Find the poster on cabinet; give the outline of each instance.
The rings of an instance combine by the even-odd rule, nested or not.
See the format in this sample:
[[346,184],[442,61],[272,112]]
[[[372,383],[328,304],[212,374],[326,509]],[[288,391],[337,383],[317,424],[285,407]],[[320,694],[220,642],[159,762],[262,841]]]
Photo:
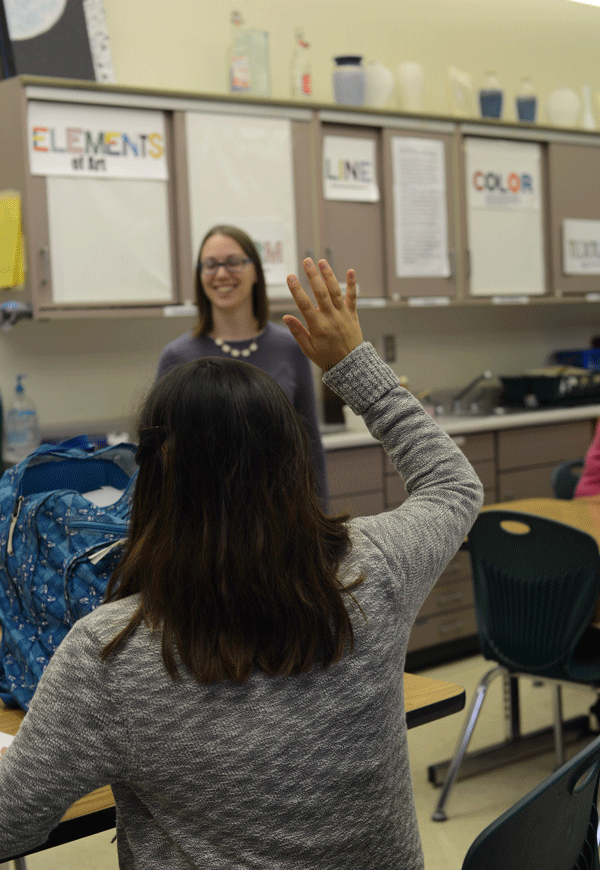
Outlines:
[[565,219],[562,226],[563,230],[563,274],[568,275],[600,275],[600,220]]
[[238,226],[250,235],[261,254],[269,298],[290,298],[285,276],[297,270],[294,185],[293,178],[291,123],[288,119],[189,111],[186,115],[186,132],[193,267],[195,271],[200,244],[207,230],[218,223]]
[[396,136],[391,139],[393,184],[395,264],[397,277],[449,277],[451,273],[448,249],[448,232],[444,142],[436,139]]
[[466,138],[465,143],[467,223],[468,227],[468,247],[470,254],[470,293],[474,296],[522,296],[539,295],[545,293],[545,279],[542,202],[542,153],[540,144],[515,141]]
[[364,138],[326,135],[323,140],[323,188],[325,200],[334,200],[368,202],[379,202],[380,196],[377,181],[376,156],[375,141]]

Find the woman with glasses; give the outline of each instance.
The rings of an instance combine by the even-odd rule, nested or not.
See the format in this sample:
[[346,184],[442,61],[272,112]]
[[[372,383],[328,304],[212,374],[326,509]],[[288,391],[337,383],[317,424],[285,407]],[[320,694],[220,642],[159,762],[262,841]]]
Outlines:
[[158,364],[157,379],[175,366],[204,357],[226,357],[246,361],[265,371],[278,383],[302,419],[309,437],[318,490],[323,506],[327,505],[327,490],[324,452],[319,431],[314,385],[309,362],[287,330],[269,321],[265,278],[259,254],[250,237],[241,229],[228,225],[217,225],[208,230],[200,246],[195,282],[199,321],[197,327],[169,343],[162,351]]

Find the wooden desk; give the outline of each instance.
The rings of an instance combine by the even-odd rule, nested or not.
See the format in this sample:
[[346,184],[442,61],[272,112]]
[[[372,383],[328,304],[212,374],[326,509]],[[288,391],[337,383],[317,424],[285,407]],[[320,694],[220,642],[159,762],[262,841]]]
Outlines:
[[[59,825],[51,834],[46,843],[23,854],[30,854],[92,835],[115,827],[115,808],[110,786],[106,786],[91,793],[73,804],[65,814]],[[465,689],[457,685],[416,675],[404,674],[405,703],[408,728],[415,727],[463,710],[465,704]],[[24,711],[5,708],[0,702],[0,731],[16,735],[24,715]],[[23,856],[15,855],[8,857],[3,857],[1,861],[8,861]]]

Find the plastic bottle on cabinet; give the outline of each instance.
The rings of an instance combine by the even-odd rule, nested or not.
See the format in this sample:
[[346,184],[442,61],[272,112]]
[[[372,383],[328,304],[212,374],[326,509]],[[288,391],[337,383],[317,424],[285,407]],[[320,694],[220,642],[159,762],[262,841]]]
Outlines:
[[24,375],[18,375],[13,403],[6,415],[4,431],[2,459],[6,465],[16,464],[33,452],[40,445],[40,432],[37,412],[33,403],[26,394],[22,382]]
[[305,99],[312,97],[312,71],[310,57],[310,44],[306,41],[303,29],[297,26],[294,31],[294,36],[295,42],[291,68],[291,94],[294,99]]
[[250,58],[245,34],[242,28],[243,19],[239,11],[232,11],[231,16],[231,27],[232,37],[229,60],[230,92],[241,93],[249,93],[251,89]]

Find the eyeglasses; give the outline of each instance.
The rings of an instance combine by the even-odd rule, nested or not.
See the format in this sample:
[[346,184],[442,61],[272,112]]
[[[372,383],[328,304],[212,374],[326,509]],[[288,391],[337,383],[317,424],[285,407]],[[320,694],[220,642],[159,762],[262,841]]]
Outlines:
[[246,265],[253,261],[249,258],[244,258],[235,256],[231,256],[222,261],[218,261],[214,259],[209,259],[200,261],[199,266],[201,272],[207,275],[214,274],[221,266],[225,268],[227,272],[234,274],[241,273]]

